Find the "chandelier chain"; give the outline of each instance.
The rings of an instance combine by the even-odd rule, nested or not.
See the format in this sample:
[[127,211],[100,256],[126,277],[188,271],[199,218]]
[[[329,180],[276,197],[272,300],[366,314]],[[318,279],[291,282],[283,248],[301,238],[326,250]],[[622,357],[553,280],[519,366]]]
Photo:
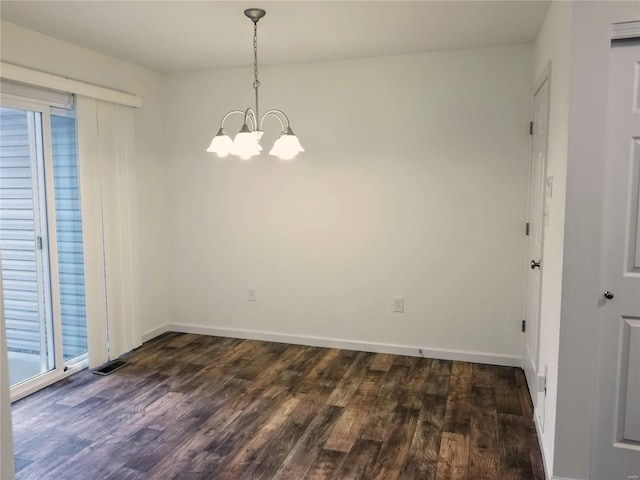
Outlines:
[[258,77],[258,71],[257,48],[257,21],[254,21],[254,36],[253,40],[254,54],[254,81],[253,86],[255,94],[255,130],[260,131],[261,129],[261,123],[259,120],[259,91],[260,83]]
[[254,35],[253,39],[254,57],[254,85],[253,83],[254,88],[259,88],[260,84],[258,77],[258,71],[257,48],[257,22],[255,22],[254,25]]

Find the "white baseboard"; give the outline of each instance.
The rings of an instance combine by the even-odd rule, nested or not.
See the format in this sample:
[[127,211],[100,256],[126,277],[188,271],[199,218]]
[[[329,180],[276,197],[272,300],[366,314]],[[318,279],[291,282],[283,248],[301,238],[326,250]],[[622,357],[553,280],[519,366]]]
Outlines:
[[542,441],[541,442],[542,436],[541,427],[538,421],[538,417],[534,414],[534,422],[536,429],[538,440],[539,446],[541,450],[544,469],[545,475],[546,480],[589,480],[587,479],[580,479],[554,476],[550,476],[544,448]]
[[160,335],[169,331],[169,324],[165,324],[159,327],[143,333],[142,336],[142,341],[143,343],[148,341]]
[[521,363],[521,357],[505,355],[468,351],[425,348],[417,346],[410,346],[356,341],[332,338],[295,335],[249,330],[181,324],[166,324],[158,328],[144,333],[142,341],[147,341],[161,334],[169,331],[173,332],[199,334],[235,338],[268,341],[320,347],[383,353],[459,361],[481,363],[505,366],[520,367]]
[[542,427],[539,423],[538,416],[534,410],[534,423],[536,430],[539,448],[540,447],[543,464],[545,476],[545,480],[563,480],[556,477],[551,477],[549,471],[549,467],[544,447],[542,440]]

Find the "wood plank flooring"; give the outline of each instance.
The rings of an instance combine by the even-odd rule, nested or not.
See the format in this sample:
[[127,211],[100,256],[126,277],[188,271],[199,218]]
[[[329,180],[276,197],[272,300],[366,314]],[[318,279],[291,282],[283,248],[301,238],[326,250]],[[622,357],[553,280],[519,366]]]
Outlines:
[[544,474],[523,373],[519,369],[467,363],[184,334],[169,333],[143,345],[128,356],[129,365],[103,378],[85,370],[14,404],[13,413],[17,479],[51,480],[204,479],[308,479],[543,480]]

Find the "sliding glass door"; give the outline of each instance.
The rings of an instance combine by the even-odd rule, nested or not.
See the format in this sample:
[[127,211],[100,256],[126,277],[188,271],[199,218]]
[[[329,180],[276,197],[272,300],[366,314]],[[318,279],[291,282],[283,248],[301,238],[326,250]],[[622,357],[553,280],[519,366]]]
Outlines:
[[46,204],[43,175],[42,113],[2,107],[0,111],[0,240],[8,354],[11,385],[16,385],[54,368],[53,331],[49,267]]
[[73,110],[3,100],[0,110],[0,248],[10,381],[13,396],[28,393],[49,382],[51,375],[59,375],[70,365],[86,361],[87,345],[82,236],[78,182],[75,114]]

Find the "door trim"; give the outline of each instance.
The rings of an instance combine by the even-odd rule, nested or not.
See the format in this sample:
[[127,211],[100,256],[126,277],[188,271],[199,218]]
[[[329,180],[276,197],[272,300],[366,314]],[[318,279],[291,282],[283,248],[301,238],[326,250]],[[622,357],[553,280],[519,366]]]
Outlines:
[[[548,83],[549,93],[547,101],[546,118],[547,133],[545,137],[544,152],[545,150],[545,159],[543,173],[543,179],[545,187],[543,197],[543,205],[541,221],[542,228],[541,235],[540,256],[542,260],[540,270],[540,287],[537,300],[538,304],[538,318],[536,324],[536,332],[528,332],[523,335],[522,351],[523,369],[527,367],[525,364],[526,334],[535,335],[535,355],[531,366],[536,374],[536,379],[539,375],[540,344],[542,293],[544,277],[544,254],[545,224],[544,220],[547,191],[546,183],[547,173],[547,162],[549,138],[549,128],[551,93],[551,74],[552,66],[550,60],[545,66],[533,85],[531,101],[532,107],[532,121],[535,114],[533,107],[535,101],[535,97],[546,82]],[[523,305],[523,318],[526,318],[527,302],[529,282],[528,278],[529,274],[527,267],[530,261],[528,257],[528,240],[525,249],[525,278],[524,287],[525,293]],[[538,385],[529,385],[529,381],[527,378],[527,383],[534,408],[537,409]],[[527,216],[529,215],[531,204],[532,194],[531,189],[531,178],[530,176],[527,209]],[[529,161],[531,163],[533,156],[533,136],[531,141]]]

